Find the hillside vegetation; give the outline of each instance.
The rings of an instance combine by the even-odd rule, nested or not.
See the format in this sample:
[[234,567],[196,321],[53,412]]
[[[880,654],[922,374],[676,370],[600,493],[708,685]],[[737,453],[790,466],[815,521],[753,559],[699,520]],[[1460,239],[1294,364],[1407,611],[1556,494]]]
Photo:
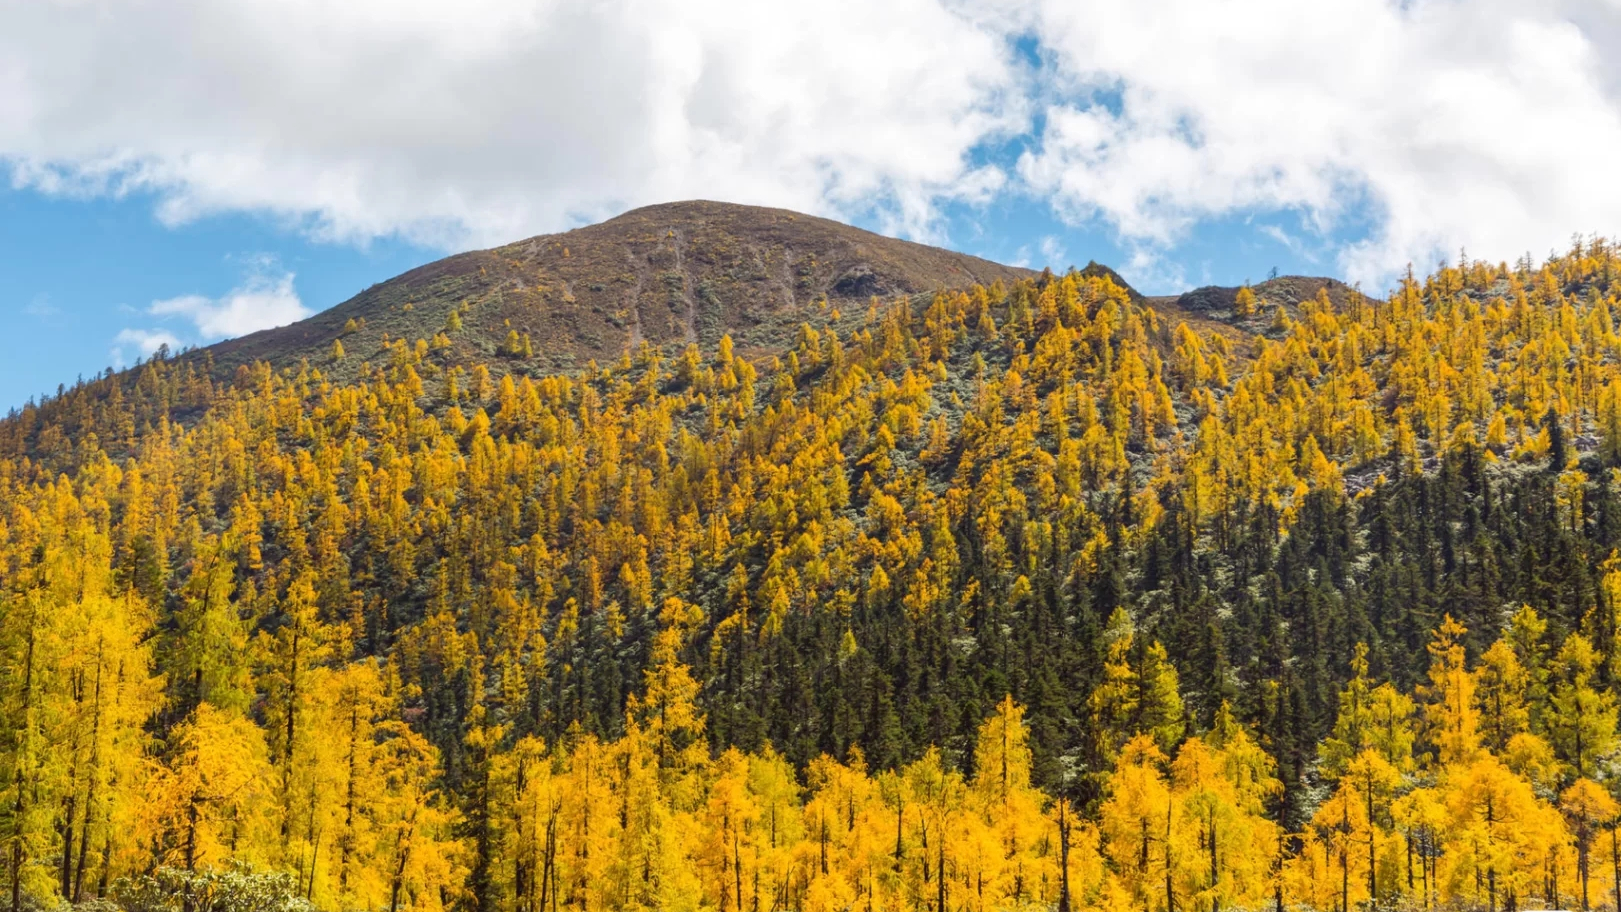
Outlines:
[[1334,284],[1302,297],[1298,281],[1168,301],[1140,298],[1098,269],[847,303],[812,300],[779,350],[747,358],[732,335],[647,334],[624,354],[559,374],[474,355],[487,300],[424,334],[231,368],[223,351],[155,361],[81,385],[0,423],[0,857],[13,907],[100,899],[194,908],[228,876],[317,909],[605,910],[610,909],[1197,909],[1450,904],[1494,909],[1615,902],[1617,605],[1621,590],[1621,353],[1616,248],[1595,239],[1543,265],[1451,264],[1376,301]]
[[[790,346],[800,323],[826,311],[829,302],[862,310],[870,297],[920,293],[1032,277],[1034,272],[875,234],[825,219],[784,210],[702,201],[647,206],[593,226],[448,258],[405,273],[305,321],[218,344],[208,351],[214,364],[227,370],[262,360],[279,369],[327,359],[336,342],[359,359],[384,356],[390,338],[438,343],[438,360],[468,367],[489,361],[500,372],[538,373],[584,369],[592,359],[610,362],[645,341],[661,347],[695,342],[709,352],[729,333],[741,353],[751,357]],[[348,363],[328,366],[329,378],[348,382],[359,377]]]

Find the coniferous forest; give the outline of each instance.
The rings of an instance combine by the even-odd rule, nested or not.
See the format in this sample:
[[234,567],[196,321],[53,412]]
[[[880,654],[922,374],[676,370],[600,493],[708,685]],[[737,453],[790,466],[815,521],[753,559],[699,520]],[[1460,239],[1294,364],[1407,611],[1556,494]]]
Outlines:
[[1621,616],[1621,246],[1586,238],[1544,263],[1452,262],[1387,292],[1279,303],[1242,288],[1221,325],[1169,317],[1098,269],[815,309],[779,351],[743,355],[732,343],[635,346],[617,361],[554,374],[520,368],[521,338],[471,367],[448,354],[481,303],[460,303],[430,333],[343,345],[295,365],[216,365],[209,349],[162,356],[64,389],[0,422],[0,902],[22,909],[505,912],[878,910],[1599,909],[1621,901]]

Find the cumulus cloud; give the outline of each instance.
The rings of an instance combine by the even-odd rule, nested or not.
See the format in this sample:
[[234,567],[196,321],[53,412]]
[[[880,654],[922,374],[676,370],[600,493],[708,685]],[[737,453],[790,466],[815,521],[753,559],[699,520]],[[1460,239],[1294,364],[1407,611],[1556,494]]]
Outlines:
[[1103,219],[1126,238],[1166,249],[1204,219],[1252,211],[1293,211],[1311,231],[1330,236],[1350,212],[1371,218],[1371,232],[1340,249],[1340,266],[1354,277],[1378,281],[1411,259],[1423,267],[1467,244],[1471,252],[1502,259],[1563,245],[1572,233],[1621,228],[1621,183],[1609,177],[1621,138],[1621,98],[1618,94],[1621,6],[1609,0],[1525,4],[1506,0],[1335,0],[1331,2],[1162,0],[1154,3],[1031,0],[1018,8],[1025,24],[1042,37],[1052,81],[1039,138],[1018,164],[1020,176],[1071,220]]
[[191,325],[183,337],[167,329],[125,328],[115,338],[114,359],[120,365],[126,362],[130,349],[148,357],[162,345],[178,350],[184,342],[207,343],[292,323],[311,315],[312,311],[303,304],[294,287],[294,275],[289,272],[274,272],[275,262],[261,258],[255,262],[249,274],[240,285],[221,297],[215,298],[192,294],[154,301],[145,309],[145,314],[164,320],[180,320]]
[[310,315],[311,311],[303,305],[293,286],[294,277],[290,272],[277,276],[255,275],[223,297],[213,299],[198,295],[188,295],[156,301],[147,309],[150,314],[160,317],[178,316],[192,322],[200,339],[213,340],[237,336],[294,322]]
[[1325,247],[1353,277],[1372,279],[1461,246],[1494,259],[1547,250],[1577,231],[1616,231],[1621,222],[1621,182],[1608,178],[1621,135],[1621,10],[1616,0],[1227,0],[831,0],[818,4],[747,3],[734,0],[358,0],[336,5],[316,0],[102,0],[92,3],[51,1],[0,5],[0,154],[15,184],[68,195],[156,194],[161,219],[177,223],[216,212],[268,212],[317,237],[353,242],[390,234],[448,248],[494,243],[590,221],[648,202],[704,196],[876,219],[890,230],[938,240],[941,206],[1033,194],[1071,223],[1108,225],[1135,259],[1160,265],[1199,224],[1240,214],[1285,213],[1303,242]]
[[1059,238],[1053,235],[1043,236],[1039,244],[1039,249],[1045,265],[1050,267],[1057,271],[1065,268],[1064,261],[1067,255],[1066,249]]
[[165,330],[126,328],[118,333],[109,354],[115,367],[121,369],[128,364],[132,353],[139,357],[149,357],[161,349],[178,350],[182,344],[179,338],[172,333]]
[[1004,185],[1002,172],[975,162],[970,151],[987,137],[1023,126],[1023,98],[1001,33],[930,0],[833,0],[818,4],[735,3],[718,0],[617,0],[603,3],[523,0],[355,0],[337,5],[319,0],[109,0],[96,3],[10,3],[0,9],[0,145],[17,183],[65,194],[156,192],[166,221],[237,209],[274,212],[323,237],[354,240],[395,233],[441,246],[496,243],[611,215],[630,205],[703,196],[846,214],[874,209],[897,230],[927,232],[938,199],[981,199]]

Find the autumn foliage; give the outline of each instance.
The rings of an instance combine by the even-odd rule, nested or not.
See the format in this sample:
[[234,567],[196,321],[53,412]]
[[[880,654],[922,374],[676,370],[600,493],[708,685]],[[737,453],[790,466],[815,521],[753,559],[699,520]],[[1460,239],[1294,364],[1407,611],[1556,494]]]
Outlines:
[[[213,377],[206,353],[160,359],[77,386],[0,422],[0,873],[11,908],[144,897],[152,885],[260,871],[318,909],[994,910],[1616,906],[1618,869],[1617,606],[1621,590],[1621,353],[1612,246],[1585,240],[1541,267],[1459,263],[1375,298],[1279,305],[1246,288],[1246,312],[1224,327],[1175,325],[1104,277],[1077,273],[888,303],[802,325],[792,348],[751,362],[724,339],[715,351],[642,349],[573,375],[525,376],[507,368],[537,341],[513,333],[491,362],[467,371],[441,356],[462,311],[434,338],[334,349],[324,364]],[[336,385],[321,370],[340,361],[362,379]]]

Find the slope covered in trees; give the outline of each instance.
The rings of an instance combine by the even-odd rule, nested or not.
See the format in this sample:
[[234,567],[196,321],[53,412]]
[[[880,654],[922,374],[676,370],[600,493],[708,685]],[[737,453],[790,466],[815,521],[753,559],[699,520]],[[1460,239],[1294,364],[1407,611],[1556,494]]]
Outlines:
[[157,361],[82,385],[0,423],[0,862],[14,904],[148,895],[153,885],[247,863],[321,909],[786,908],[1208,908],[1408,901],[1502,907],[1615,902],[1616,606],[1621,590],[1621,338],[1615,330],[1617,250],[1586,240],[1542,266],[1465,263],[1402,282],[1384,301],[1331,293],[1285,307],[1261,293],[1221,321],[1246,335],[1194,330],[1095,271],[810,310],[789,347],[750,361],[731,342],[640,347],[604,367],[531,376],[500,360],[466,366],[450,326],[430,338],[390,338],[376,356],[337,351],[288,369],[244,364],[224,383],[198,358]]

